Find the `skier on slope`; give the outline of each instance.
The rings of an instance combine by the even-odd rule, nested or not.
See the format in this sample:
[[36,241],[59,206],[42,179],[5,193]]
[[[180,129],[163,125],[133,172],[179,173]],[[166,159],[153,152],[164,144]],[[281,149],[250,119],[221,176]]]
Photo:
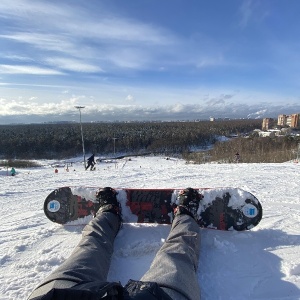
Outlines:
[[197,271],[199,259],[200,235],[195,213],[199,207],[200,196],[195,190],[188,188],[182,191],[178,197],[178,205],[174,210],[174,218],[169,236],[155,257],[149,269],[140,281],[130,280],[124,288],[119,282],[106,282],[113,250],[114,240],[122,224],[122,214],[121,207],[116,197],[117,193],[114,189],[108,187],[99,190],[97,196],[100,206],[95,218],[84,228],[81,240],[70,257],[31,293],[29,300],[82,300],[86,299],[93,300],[99,299],[114,300],[120,299],[127,300],[131,299],[140,300],[196,300],[200,299],[200,290],[197,277]]
[[87,161],[88,161],[88,166],[87,164],[86,171],[90,166],[90,170],[93,170],[94,165],[96,164],[95,161],[95,156],[93,153],[92,156],[89,157]]

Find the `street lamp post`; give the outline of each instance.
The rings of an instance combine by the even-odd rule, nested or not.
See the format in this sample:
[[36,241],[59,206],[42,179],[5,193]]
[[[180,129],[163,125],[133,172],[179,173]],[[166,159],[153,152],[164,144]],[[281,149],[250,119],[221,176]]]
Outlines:
[[116,155],[116,147],[115,142],[116,144],[116,139],[119,139],[115,137],[113,138],[114,144],[114,159]]
[[79,111],[80,115],[80,122],[81,132],[82,142],[83,154],[84,164],[84,168],[86,168],[86,163],[85,152],[84,141],[83,132],[81,118],[81,109],[85,108],[83,107],[85,106],[75,106],[75,109],[76,107]]

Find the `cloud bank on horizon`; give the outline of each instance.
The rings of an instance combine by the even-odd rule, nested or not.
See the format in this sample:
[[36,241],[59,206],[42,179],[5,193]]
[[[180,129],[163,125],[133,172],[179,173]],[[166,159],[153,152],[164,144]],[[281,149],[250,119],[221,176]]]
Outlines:
[[297,14],[300,8],[299,0],[290,0],[288,6],[284,0],[250,0],[214,1],[191,0],[188,4],[183,0],[125,2],[118,0],[62,1],[30,0],[1,0],[0,8],[0,124],[76,120],[78,113],[73,106],[84,105],[83,120],[88,121],[206,119],[211,116],[237,118],[274,117],[281,113],[300,113],[300,79],[299,41],[300,21]]

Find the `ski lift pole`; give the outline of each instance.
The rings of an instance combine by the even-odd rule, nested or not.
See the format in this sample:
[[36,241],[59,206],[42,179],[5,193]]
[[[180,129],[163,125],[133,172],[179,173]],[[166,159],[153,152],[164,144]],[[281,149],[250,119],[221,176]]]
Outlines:
[[83,107],[85,106],[75,106],[75,109],[76,107],[79,111],[80,115],[80,123],[81,133],[82,143],[83,153],[84,165],[85,170],[86,168],[86,161],[85,152],[84,141],[83,132],[81,118],[81,109],[85,108]]

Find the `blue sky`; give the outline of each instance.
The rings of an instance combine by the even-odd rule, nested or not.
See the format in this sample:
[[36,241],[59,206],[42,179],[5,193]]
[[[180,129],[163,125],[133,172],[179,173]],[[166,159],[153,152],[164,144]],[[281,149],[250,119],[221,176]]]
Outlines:
[[82,121],[206,119],[211,116],[218,117],[273,117],[281,113],[300,113],[300,1],[296,0],[188,0],[75,0],[13,0],[0,0],[0,123],[78,120],[78,112],[73,106],[83,104]]

